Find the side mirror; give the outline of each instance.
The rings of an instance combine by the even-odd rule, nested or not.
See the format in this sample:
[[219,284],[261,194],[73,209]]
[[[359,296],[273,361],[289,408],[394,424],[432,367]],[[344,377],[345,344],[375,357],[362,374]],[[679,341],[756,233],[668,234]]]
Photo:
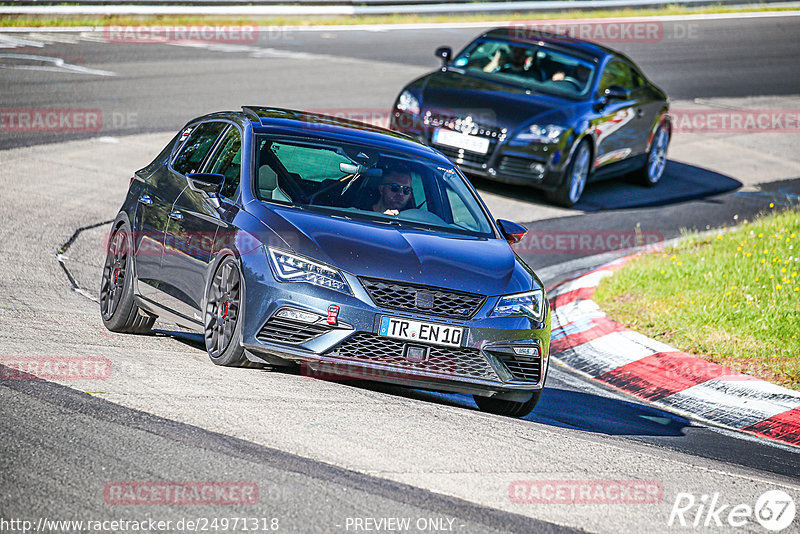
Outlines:
[[446,67],[449,63],[452,56],[452,49],[449,47],[438,47],[435,52],[435,56],[440,58],[442,61],[442,68]]
[[202,191],[212,195],[218,194],[225,180],[225,176],[220,174],[206,173],[191,173],[186,176],[191,188],[196,191]]
[[613,85],[605,89],[603,96],[609,101],[614,100],[619,100],[624,101],[630,99],[630,91],[621,87],[616,85]]
[[527,231],[525,227],[516,223],[506,220],[498,219],[497,223],[506,240],[511,244],[515,244],[522,240]]

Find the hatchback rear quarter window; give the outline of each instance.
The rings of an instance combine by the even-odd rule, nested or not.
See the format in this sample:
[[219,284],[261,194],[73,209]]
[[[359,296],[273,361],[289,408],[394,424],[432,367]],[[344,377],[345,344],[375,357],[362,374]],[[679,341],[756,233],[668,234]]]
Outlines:
[[206,156],[223,130],[227,127],[227,123],[219,122],[207,122],[196,127],[179,151],[172,164],[172,168],[176,171],[184,175],[196,172],[199,170]]

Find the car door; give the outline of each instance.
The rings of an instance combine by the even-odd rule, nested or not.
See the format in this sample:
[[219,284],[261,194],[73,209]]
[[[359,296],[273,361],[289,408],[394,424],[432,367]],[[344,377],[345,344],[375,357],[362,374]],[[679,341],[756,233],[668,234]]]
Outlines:
[[[642,140],[642,114],[639,103],[637,89],[634,85],[631,67],[620,59],[612,58],[606,65],[601,76],[596,96],[599,116],[593,123],[596,139],[595,168],[600,169],[641,153],[646,142],[646,134]],[[605,98],[604,91],[611,86],[617,86],[630,91],[630,98],[623,100]]]
[[172,207],[167,229],[162,268],[169,281],[165,291],[169,296],[170,308],[193,321],[201,321],[206,279],[216,240],[221,228],[227,226],[221,219],[221,213],[236,196],[241,177],[241,133],[235,125],[229,125],[203,166],[202,172],[222,174],[226,177],[218,198],[213,198],[203,191],[195,190],[190,186],[185,188]]
[[166,163],[147,177],[139,194],[135,217],[136,222],[135,227],[139,230],[135,233],[134,258],[136,275],[138,282],[138,291],[140,295],[150,300],[158,301],[157,289],[162,276],[160,271],[165,231],[169,214],[173,204],[185,186],[185,180],[170,171],[170,160],[195,127],[189,126],[182,131],[178,139],[173,140],[173,153],[166,156]]
[[637,129],[641,135],[640,139],[639,154],[645,154],[649,148],[648,144],[650,136],[662,116],[665,109],[665,100],[661,92],[652,85],[636,67],[631,66],[632,77],[634,88],[632,93],[636,100],[637,104],[637,118],[638,120]]
[[200,167],[227,124],[222,122],[209,122],[189,126],[184,131],[178,147],[169,164],[164,168],[159,183],[159,191],[163,187],[163,193],[151,198],[152,203],[147,207],[158,206],[158,216],[147,226],[152,247],[157,247],[160,254],[149,254],[149,280],[139,286],[148,285],[147,294],[141,293],[150,300],[162,306],[169,307],[168,290],[172,274],[163,269],[163,258],[165,254],[166,232],[174,204],[188,184],[183,173],[196,172]]

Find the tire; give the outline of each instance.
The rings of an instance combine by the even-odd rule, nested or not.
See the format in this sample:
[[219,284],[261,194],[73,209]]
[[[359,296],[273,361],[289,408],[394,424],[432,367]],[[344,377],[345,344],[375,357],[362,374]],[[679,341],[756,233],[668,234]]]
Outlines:
[[655,186],[662,179],[666,164],[666,156],[670,135],[665,123],[662,122],[658,127],[654,135],[652,145],[645,164],[636,174],[637,181],[646,186],[651,187]]
[[242,336],[241,306],[243,301],[243,286],[239,267],[235,257],[227,256],[219,264],[207,289],[204,319],[204,338],[207,351],[212,362],[217,365],[231,367],[257,367],[260,365],[250,362],[247,358],[241,342]]
[[472,395],[475,401],[481,411],[502,416],[521,418],[527,416],[535,408],[541,397],[543,389],[533,393],[532,398],[525,402],[517,402]]
[[549,194],[549,198],[552,202],[565,207],[571,207],[578,202],[585,188],[591,166],[591,149],[588,141],[584,138],[575,150],[566,170],[564,182],[557,190]]
[[132,241],[129,224],[125,222],[116,229],[110,237],[107,246],[107,253],[102,276],[100,292],[100,309],[103,322],[106,328],[113,332],[137,334],[143,334],[150,331],[157,317],[142,311],[136,303],[133,292]]

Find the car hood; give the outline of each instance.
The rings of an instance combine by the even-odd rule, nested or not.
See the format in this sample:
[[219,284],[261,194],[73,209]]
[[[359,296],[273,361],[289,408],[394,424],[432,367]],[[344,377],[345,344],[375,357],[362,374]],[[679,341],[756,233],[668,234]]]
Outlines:
[[528,94],[524,88],[496,82],[483,78],[454,71],[442,71],[429,74],[424,80],[421,105],[423,116],[427,111],[447,117],[460,117],[471,116],[473,121],[479,125],[494,126],[512,131],[536,117],[576,104],[572,100],[541,94]]
[[526,291],[541,285],[528,267],[516,257],[508,244],[503,239],[487,239],[429,231],[413,227],[342,218],[304,208],[270,205],[255,202],[247,207],[283,239],[294,252],[319,260],[355,275],[434,286],[491,296]]

